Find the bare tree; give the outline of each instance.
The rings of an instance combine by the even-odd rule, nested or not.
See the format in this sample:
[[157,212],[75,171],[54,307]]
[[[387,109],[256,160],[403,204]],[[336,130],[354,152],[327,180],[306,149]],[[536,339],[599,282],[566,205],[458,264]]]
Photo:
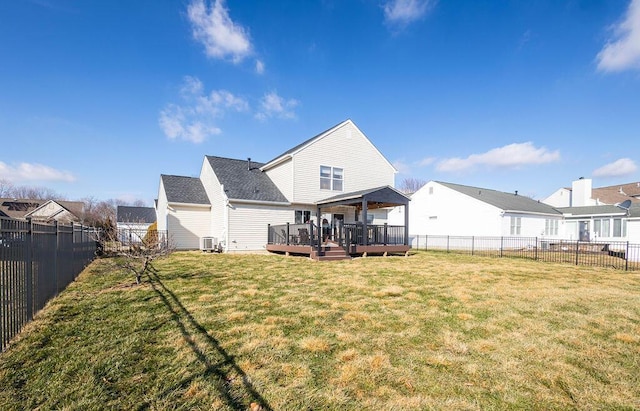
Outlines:
[[0,197],[8,197],[20,199],[28,199],[45,200],[56,199],[61,200],[65,198],[53,190],[45,187],[33,186],[16,186],[9,181],[4,179],[0,179]]
[[143,276],[148,271],[153,269],[152,262],[157,259],[164,257],[170,254],[174,249],[171,242],[165,233],[157,231],[157,225],[152,225],[146,230],[141,230],[133,228],[115,229],[110,231],[103,235],[101,242],[105,255],[119,257],[116,261],[118,265],[128,271],[135,276],[136,283],[140,284]]
[[12,183],[5,179],[0,179],[0,197],[12,197],[12,192],[14,187]]
[[409,177],[411,178],[406,178],[402,180],[399,186],[399,190],[407,194],[413,193],[419,190],[423,186],[427,183],[427,181],[420,179]]

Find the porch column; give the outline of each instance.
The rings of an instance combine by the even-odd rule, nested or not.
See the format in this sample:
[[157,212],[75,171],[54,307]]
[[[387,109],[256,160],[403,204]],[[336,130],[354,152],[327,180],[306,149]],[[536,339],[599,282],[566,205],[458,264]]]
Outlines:
[[363,244],[364,246],[368,245],[368,235],[367,218],[367,214],[368,208],[367,201],[365,197],[363,197],[362,202],[362,208],[363,230]]
[[323,233],[322,233],[321,212],[321,207],[318,206],[317,211],[317,227],[316,231],[317,239],[317,255],[320,256],[321,250],[321,240]]
[[405,210],[404,217],[404,245],[408,246],[409,244],[409,203],[407,202],[404,206],[404,212]]

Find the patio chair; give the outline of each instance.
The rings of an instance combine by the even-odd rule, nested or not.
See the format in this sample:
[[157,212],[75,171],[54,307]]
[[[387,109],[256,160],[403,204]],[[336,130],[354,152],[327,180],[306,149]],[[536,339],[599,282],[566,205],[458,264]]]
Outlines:
[[302,244],[310,244],[310,240],[309,233],[307,228],[299,228],[298,231],[299,243]]

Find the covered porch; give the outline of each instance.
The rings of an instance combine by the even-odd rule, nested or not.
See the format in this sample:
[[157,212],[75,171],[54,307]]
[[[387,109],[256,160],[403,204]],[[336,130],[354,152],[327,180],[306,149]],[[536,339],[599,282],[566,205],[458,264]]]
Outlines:
[[[389,186],[338,195],[316,203],[317,211],[315,220],[304,224],[268,225],[268,242],[266,247],[267,251],[298,255],[306,255],[317,260],[344,259],[359,256],[407,253],[409,249],[408,222],[408,197]],[[401,226],[384,224],[370,224],[367,216],[369,211],[384,208],[390,208],[402,205],[405,209],[405,224]],[[322,213],[344,207],[354,208],[358,221],[347,223],[338,220],[332,226],[322,223]]]

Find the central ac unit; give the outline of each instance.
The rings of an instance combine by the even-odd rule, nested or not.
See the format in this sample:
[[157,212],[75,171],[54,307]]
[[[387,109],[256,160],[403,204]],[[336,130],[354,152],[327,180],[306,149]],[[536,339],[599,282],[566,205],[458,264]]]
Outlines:
[[213,237],[202,237],[201,240],[200,249],[203,251],[217,251],[218,247],[217,238]]

